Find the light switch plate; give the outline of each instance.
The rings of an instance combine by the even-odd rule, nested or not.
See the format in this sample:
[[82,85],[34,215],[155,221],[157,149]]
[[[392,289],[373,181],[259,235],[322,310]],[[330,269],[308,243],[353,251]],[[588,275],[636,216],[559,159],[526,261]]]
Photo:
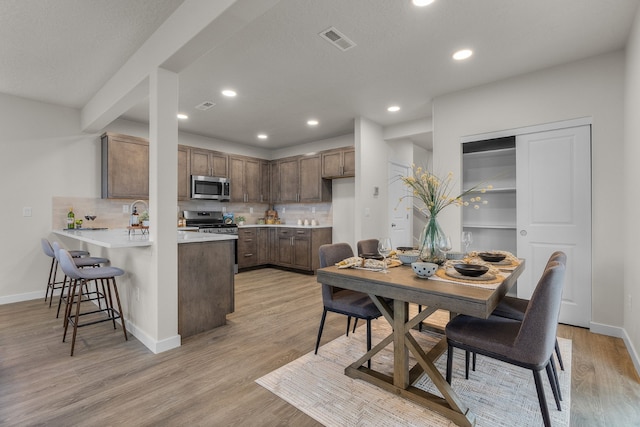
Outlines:
[[32,208],[30,207],[23,207],[23,217],[31,217],[32,215]]

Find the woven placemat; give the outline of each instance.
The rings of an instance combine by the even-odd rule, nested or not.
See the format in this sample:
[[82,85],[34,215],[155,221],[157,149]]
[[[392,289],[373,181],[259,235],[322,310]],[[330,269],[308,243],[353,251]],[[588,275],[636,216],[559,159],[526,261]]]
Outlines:
[[435,275],[444,280],[451,281],[451,282],[482,286],[483,285],[490,285],[496,287],[492,285],[498,285],[504,281],[505,277],[499,274],[495,275],[490,280],[479,278],[481,277],[476,278],[466,277],[458,274],[453,270],[456,274],[456,276],[451,276],[447,273],[448,269],[438,269]]

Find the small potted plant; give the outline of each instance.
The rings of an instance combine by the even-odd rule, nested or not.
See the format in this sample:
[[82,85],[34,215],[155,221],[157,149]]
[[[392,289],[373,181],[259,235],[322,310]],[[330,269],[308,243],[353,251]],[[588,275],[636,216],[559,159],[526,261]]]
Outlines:
[[237,216],[236,219],[236,221],[239,226],[243,226],[245,222],[245,217],[243,216]]
[[149,226],[149,214],[147,210],[144,210],[139,216],[139,220],[142,224],[142,226],[147,227]]

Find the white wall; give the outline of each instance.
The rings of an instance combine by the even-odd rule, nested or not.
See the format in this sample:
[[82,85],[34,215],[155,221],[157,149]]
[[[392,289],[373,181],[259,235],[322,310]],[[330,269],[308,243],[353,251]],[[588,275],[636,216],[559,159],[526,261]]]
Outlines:
[[[0,222],[5,225],[0,253],[0,299],[2,303],[44,296],[44,292],[51,259],[46,257],[41,250],[40,238],[50,237],[52,196],[100,197],[100,153],[98,135],[85,135],[80,130],[80,114],[78,110],[40,103],[0,93],[0,150],[0,192],[4,205],[0,212]],[[32,207],[32,217],[22,217],[22,207]]]
[[621,198],[626,215],[625,222],[624,264],[624,328],[627,334],[625,340],[634,358],[636,369],[640,373],[640,278],[637,273],[637,261],[638,243],[640,239],[640,230],[638,226],[638,214],[640,210],[640,199],[638,195],[638,183],[640,183],[640,169],[637,164],[640,157],[640,95],[640,9],[638,9],[632,32],[628,41],[626,52],[627,56],[625,89],[624,168],[626,174],[622,191],[618,193]]
[[[434,166],[436,170],[451,170],[455,176],[461,176],[461,159],[460,140],[462,136],[522,127],[582,117],[592,117],[592,185],[593,251],[592,328],[601,328],[610,332],[619,331],[623,324],[623,271],[622,258],[617,250],[625,233],[621,186],[626,179],[622,166],[624,162],[623,125],[624,53],[619,51],[552,68],[437,98],[434,102]],[[444,229],[461,231],[461,210],[451,209],[443,212],[442,223]]]
[[[355,191],[355,206],[354,210],[355,220],[355,241],[381,237],[382,230],[388,223],[387,217],[388,179],[387,144],[383,138],[383,130],[381,126],[369,120],[359,117],[355,122],[355,142],[356,164]],[[378,187],[379,191],[378,195],[374,197],[374,187]]]

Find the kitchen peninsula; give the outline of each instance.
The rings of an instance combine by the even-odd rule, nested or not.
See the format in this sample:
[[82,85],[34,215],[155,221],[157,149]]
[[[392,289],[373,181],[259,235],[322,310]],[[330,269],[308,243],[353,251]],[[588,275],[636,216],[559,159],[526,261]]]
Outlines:
[[[178,254],[178,293],[177,297],[178,315],[177,333],[183,338],[226,324],[226,315],[234,311],[234,291],[235,235],[229,235],[200,233],[177,230]],[[55,229],[53,233],[64,238],[65,242],[72,240],[79,241],[94,255],[109,258],[114,266],[124,269],[126,273],[119,281],[122,285],[123,308],[128,328],[144,343],[148,342],[146,329],[153,326],[144,323],[148,308],[145,304],[145,295],[156,295],[149,288],[148,269],[153,243],[148,234],[131,233],[126,229],[92,230],[65,230]],[[77,247],[77,244],[69,243],[68,247]]]

